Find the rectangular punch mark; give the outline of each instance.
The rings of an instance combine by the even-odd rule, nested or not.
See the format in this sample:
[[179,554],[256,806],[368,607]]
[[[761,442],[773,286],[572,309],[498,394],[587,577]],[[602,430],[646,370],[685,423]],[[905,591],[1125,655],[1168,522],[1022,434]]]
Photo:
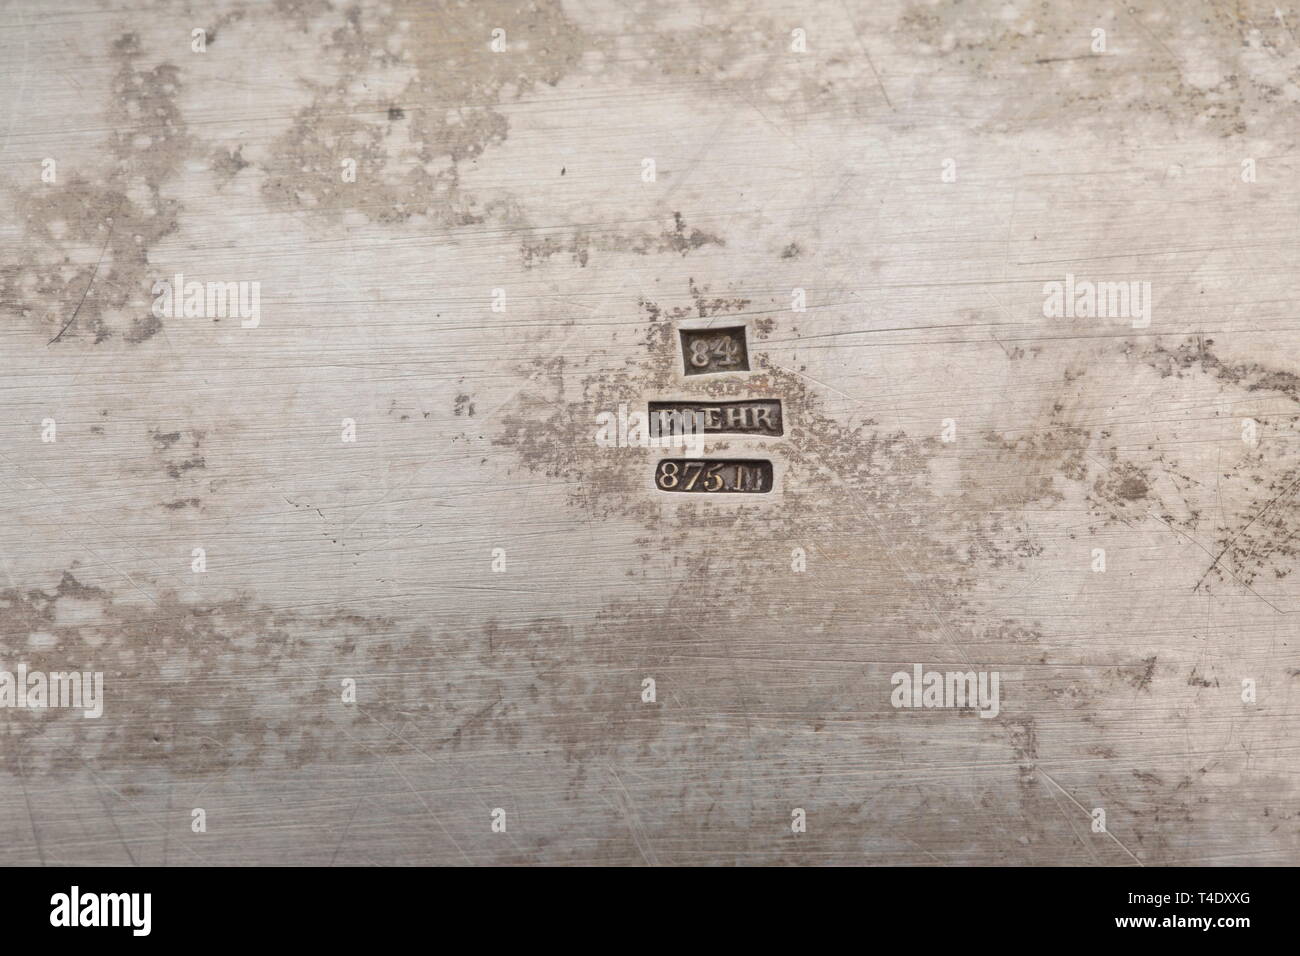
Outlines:
[[659,462],[655,471],[655,485],[660,490],[670,492],[705,493],[768,493],[773,488],[773,470],[771,461],[752,459],[666,459]]
[[725,402],[655,401],[649,403],[649,416],[653,429],[657,426],[660,434],[675,434],[685,416],[698,423],[703,434],[747,434],[776,437],[783,435],[782,407],[780,399],[757,399]]
[[746,329],[743,325],[725,328],[707,329],[680,329],[685,371],[688,376],[702,374],[749,370],[749,364],[746,339]]

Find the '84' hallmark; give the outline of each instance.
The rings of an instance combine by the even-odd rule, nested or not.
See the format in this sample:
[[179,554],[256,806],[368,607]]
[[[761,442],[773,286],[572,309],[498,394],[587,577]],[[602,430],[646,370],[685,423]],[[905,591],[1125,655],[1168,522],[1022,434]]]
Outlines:
[[681,329],[680,333],[685,361],[685,375],[691,375],[733,371],[749,371],[749,364],[744,332],[744,327],[718,329]]

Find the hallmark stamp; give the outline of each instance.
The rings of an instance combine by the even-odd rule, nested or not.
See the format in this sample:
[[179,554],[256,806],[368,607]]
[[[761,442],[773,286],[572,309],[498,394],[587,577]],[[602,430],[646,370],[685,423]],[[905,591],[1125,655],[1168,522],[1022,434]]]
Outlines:
[[777,399],[762,399],[724,402],[654,401],[649,403],[650,420],[663,434],[671,434],[678,430],[677,422],[693,421],[704,434],[748,434],[780,437],[783,433],[781,402]]
[[773,481],[772,462],[765,460],[713,459],[665,459],[658,463],[655,473],[655,484],[661,491],[708,493],[766,493],[772,491]]
[[749,370],[745,326],[714,329],[680,329],[686,375]]

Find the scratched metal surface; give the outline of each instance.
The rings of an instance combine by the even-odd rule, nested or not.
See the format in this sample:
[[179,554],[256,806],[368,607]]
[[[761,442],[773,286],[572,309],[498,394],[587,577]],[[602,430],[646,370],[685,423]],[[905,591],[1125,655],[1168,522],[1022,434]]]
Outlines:
[[[9,864],[1280,864],[1299,860],[1296,613],[1300,610],[1300,322],[1297,318],[1298,8],[1273,3],[733,2],[504,2],[8,3],[0,11],[0,665],[104,673],[104,714],[0,708],[0,861]],[[670,495],[654,489],[655,450],[599,446],[595,416],[627,402],[780,398],[782,437],[709,436],[708,454],[773,460],[778,488],[766,495]],[[893,707],[891,675],[913,667],[999,673],[1000,712]],[[1150,322],[1044,315],[1045,282],[1150,282]],[[259,283],[258,326],[224,315],[154,315],[154,284],[181,273],[190,281]],[[745,324],[751,372],[685,377],[677,330]]]

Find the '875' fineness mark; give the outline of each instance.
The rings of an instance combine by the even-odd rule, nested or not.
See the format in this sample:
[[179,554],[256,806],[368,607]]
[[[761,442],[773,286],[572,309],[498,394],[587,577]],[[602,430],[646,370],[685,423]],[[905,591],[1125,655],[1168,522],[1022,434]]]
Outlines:
[[772,463],[766,460],[708,459],[666,459],[659,462],[655,472],[655,486],[662,491],[697,493],[766,493],[772,491],[773,475]]

